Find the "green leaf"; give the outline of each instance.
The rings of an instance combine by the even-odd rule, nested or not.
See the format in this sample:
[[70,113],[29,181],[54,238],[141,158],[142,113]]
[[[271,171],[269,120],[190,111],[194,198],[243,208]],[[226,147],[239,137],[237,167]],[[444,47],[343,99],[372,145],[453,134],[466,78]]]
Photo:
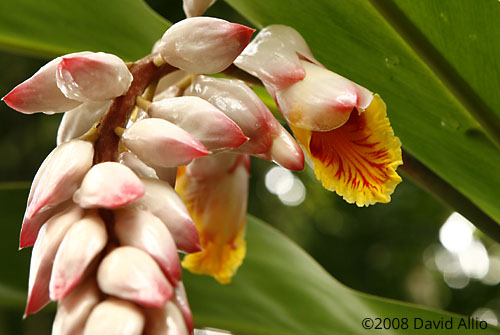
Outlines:
[[151,10],[143,1],[131,0],[99,0],[77,1],[55,0],[41,2],[33,0],[1,0],[0,5],[0,47],[7,49],[52,57],[83,50],[108,52],[118,55],[126,60],[135,60],[149,54],[155,41],[159,39],[168,27],[170,23]]
[[[243,264],[230,285],[220,285],[213,278],[185,273],[184,280],[197,327],[215,327],[232,331],[237,334],[274,334],[278,335],[309,334],[319,335],[381,333],[390,334],[392,330],[379,330],[365,331],[362,326],[363,318],[408,318],[409,329],[392,332],[398,334],[430,334],[443,335],[443,330],[415,329],[414,324],[416,317],[425,321],[453,320],[454,327],[452,333],[457,335],[471,333],[466,328],[457,328],[462,317],[448,313],[375,297],[357,292],[342,285],[328,274],[321,266],[294,243],[277,231],[254,218],[248,217],[247,241],[248,251]],[[489,325],[481,334],[500,334],[500,329]],[[350,255],[338,255],[346,258]]]
[[496,24],[500,13],[500,4],[496,1],[480,1],[458,0],[453,2],[428,0],[421,1],[401,0],[353,0],[349,1],[333,0],[314,1],[284,0],[228,0],[226,1],[259,28],[272,24],[291,25],[303,35],[318,60],[334,71],[380,94],[388,105],[388,114],[395,131],[408,151],[471,200],[496,221],[500,223],[500,207],[498,203],[500,151],[484,133],[497,140],[500,133],[500,83],[496,69],[500,68],[500,44],[492,42],[500,40],[500,25]]

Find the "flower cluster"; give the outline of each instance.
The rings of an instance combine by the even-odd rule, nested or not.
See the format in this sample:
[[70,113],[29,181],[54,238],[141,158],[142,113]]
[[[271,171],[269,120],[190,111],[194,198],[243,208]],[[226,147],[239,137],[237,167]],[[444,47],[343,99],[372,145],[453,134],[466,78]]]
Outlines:
[[[261,31],[250,44],[253,29],[218,19],[206,17],[191,17],[172,26],[155,46],[152,54],[134,63],[126,64],[116,56],[104,53],[82,52],[55,58],[2,99],[11,107],[22,113],[64,113],[57,137],[57,146],[43,162],[33,181],[21,230],[20,248],[33,246],[26,315],[37,312],[51,300],[59,303],[52,334],[188,334],[193,332],[193,320],[182,281],[178,251],[186,253],[181,264],[192,272],[211,275],[221,283],[228,283],[242,262],[246,252],[245,221],[250,165],[249,155],[272,161],[290,170],[303,170],[304,163],[303,147],[325,187],[362,206],[378,202],[387,202],[400,179],[394,170],[401,162],[400,144],[389,126],[383,101],[364,88],[324,68],[314,57],[299,33],[287,26],[271,26]],[[210,76],[231,67],[232,63],[262,81],[298,139],[298,144],[244,80]],[[187,16],[197,16],[214,1],[184,1]]]

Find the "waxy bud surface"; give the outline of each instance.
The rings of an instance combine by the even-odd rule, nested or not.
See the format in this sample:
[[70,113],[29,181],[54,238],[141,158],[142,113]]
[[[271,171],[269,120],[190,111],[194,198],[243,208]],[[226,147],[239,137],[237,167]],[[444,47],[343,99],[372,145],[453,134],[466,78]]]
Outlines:
[[132,303],[114,298],[109,298],[98,304],[92,311],[86,323],[84,330],[83,335],[95,335],[99,334],[114,335],[142,335],[145,323],[145,318],[143,313],[139,307]]

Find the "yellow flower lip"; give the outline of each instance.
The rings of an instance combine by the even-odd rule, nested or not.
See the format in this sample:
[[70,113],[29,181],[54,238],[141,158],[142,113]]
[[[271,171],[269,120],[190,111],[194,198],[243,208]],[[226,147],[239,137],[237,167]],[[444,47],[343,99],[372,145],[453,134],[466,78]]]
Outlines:
[[350,203],[355,203],[359,206],[367,206],[378,202],[387,203],[396,186],[401,182],[401,178],[396,172],[397,167],[402,164],[401,147],[401,142],[394,134],[386,114],[386,106],[380,96],[374,95],[373,100],[364,113],[352,112],[347,122],[339,128],[324,132],[313,131],[291,126],[298,140],[302,144],[313,163],[316,176],[328,190],[334,191]]

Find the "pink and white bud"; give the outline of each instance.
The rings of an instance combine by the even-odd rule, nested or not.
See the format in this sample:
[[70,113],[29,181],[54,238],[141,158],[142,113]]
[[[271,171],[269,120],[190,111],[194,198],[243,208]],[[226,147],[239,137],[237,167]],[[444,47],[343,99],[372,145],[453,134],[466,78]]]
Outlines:
[[172,236],[178,249],[184,252],[189,253],[196,252],[201,250],[198,232],[194,223],[190,216],[186,207],[181,199],[169,183],[160,180],[148,179],[141,179],[145,187],[145,195],[141,198],[134,202],[133,206],[149,211],[163,222]]
[[164,167],[172,167],[189,163],[192,159],[210,154],[210,152],[197,140],[187,132],[179,127],[163,119],[152,118],[142,120],[135,123],[123,133],[122,138],[125,145],[144,162],[149,165],[154,165]]
[[158,179],[165,181],[171,185],[173,187],[175,186],[175,182],[177,174],[177,167],[166,168],[166,167],[153,166],[154,169],[158,177]]
[[83,178],[91,166],[94,152],[93,145],[86,141],[76,140],[72,140],[61,145],[55,148],[43,162],[35,177],[32,185],[30,191],[27,208],[25,214],[25,219],[31,219],[40,211],[59,204],[64,201],[69,200],[80,184]]
[[150,167],[143,162],[135,155],[128,151],[126,151],[119,154],[119,162],[124,165],[128,167],[138,176],[142,178],[157,178],[157,175],[154,169]]
[[77,107],[69,111],[65,112],[59,127],[57,135],[57,146],[72,139],[77,138],[85,134],[95,123],[99,121],[104,114],[108,111],[112,101],[99,102],[89,102],[83,103]]
[[81,186],[74,194],[73,201],[77,203],[84,208],[95,208],[100,207],[102,208],[113,209],[125,206],[143,196],[145,191],[142,183],[135,173],[124,165],[116,162],[104,162],[93,166],[88,172],[82,182]]
[[143,330],[146,322],[145,317],[141,309],[134,304],[127,301],[114,298],[109,298],[98,304],[92,311],[86,323],[84,330],[83,335],[95,335],[99,334],[114,335],[139,335],[143,334]]
[[195,17],[203,15],[208,8],[215,3],[216,0],[183,0],[183,9],[186,16],[186,17],[190,18],[191,17]]
[[132,75],[123,61],[117,56],[110,54],[99,52],[80,56],[70,57],[63,57],[57,67],[56,77],[57,81],[57,85],[64,95],[69,98],[81,102],[109,100],[122,95],[126,93],[133,79]]
[[370,91],[337,74],[326,69],[306,61],[300,61],[306,72],[306,76],[303,80],[296,83],[285,89],[279,89],[275,91],[277,104],[281,112],[288,122],[294,126],[315,131],[328,131],[340,127],[348,120],[351,113],[355,108],[360,112],[367,108],[373,99],[373,96]]
[[185,130],[204,145],[207,149],[212,151],[237,148],[248,140],[236,123],[234,122],[220,110],[207,101],[195,96],[185,96],[167,99],[152,103],[149,107],[147,111],[151,117],[164,119],[176,125]]
[[146,320],[146,325],[144,331],[144,335],[188,335],[192,333],[188,330],[184,321],[182,314],[174,303],[169,301],[162,309],[153,309],[149,308],[145,310]]
[[301,35],[291,27],[283,25],[271,25],[261,30],[254,39],[237,58],[234,63],[238,67],[260,79],[268,85],[275,87],[287,87],[294,83],[303,79],[306,75],[305,70],[300,62],[301,58],[320,65],[314,58],[307,44]]
[[[164,99],[171,98],[182,95],[181,88],[178,84],[185,79],[188,74],[181,70],[177,70],[168,74],[159,80],[153,101],[159,101]],[[152,51],[157,52],[157,49]],[[160,41],[156,42],[159,44]]]
[[70,206],[75,205],[70,199],[56,206],[43,211],[39,212],[30,219],[24,218],[23,221],[20,236],[20,242],[19,249],[27,247],[33,246],[37,238],[40,229],[45,222],[49,219],[57,214],[66,210]]
[[160,308],[173,296],[173,290],[172,286],[165,277],[157,263],[144,251],[140,249],[128,246],[122,246],[115,249],[105,256],[98,268],[97,277],[98,284],[100,288],[104,293],[134,302],[145,307]]
[[104,222],[97,212],[93,211],[86,215],[80,220],[74,223],[68,231],[63,239],[55,257],[50,280],[50,296],[51,300],[60,300],[65,298],[75,286],[79,283],[88,267],[95,258],[104,248],[107,242],[108,238]]
[[[6,96],[2,98],[10,107],[22,113],[29,114],[42,112],[49,114],[66,112],[78,106],[81,102],[67,98],[60,90],[57,86],[56,77],[57,66],[61,61],[63,57],[58,57],[45,65],[40,69],[31,77],[11,90]],[[65,55],[66,58],[90,54],[90,52],[81,52],[72,54]]]
[[115,223],[114,230],[120,244],[138,248],[148,253],[158,264],[166,276],[174,286],[182,279],[181,267],[177,250],[176,245],[170,233],[161,220],[148,211],[137,209],[123,209],[115,212]]
[[25,313],[25,316],[35,313],[41,309],[50,301],[49,294],[49,283],[51,275],[53,262],[60,244],[69,228],[83,216],[83,210],[75,205],[49,219],[41,228],[36,242],[32,251],[29,280],[28,296]]
[[58,302],[57,313],[52,328],[52,335],[82,334],[87,320],[92,309],[97,305],[100,300],[100,293],[96,283],[94,280],[86,280],[81,284],[74,288],[63,300]]
[[294,171],[302,171],[304,168],[305,160],[303,151],[295,140],[282,125],[278,125],[279,134],[273,137],[273,141],[271,147],[265,159],[271,160],[277,164],[287,169]]
[[191,85],[185,93],[187,95],[197,96],[206,100],[219,109],[238,125],[246,136],[251,139],[239,147],[236,151],[243,153],[256,154],[267,152],[270,148],[272,140],[272,134],[276,133],[276,121],[270,111],[260,99],[243,81],[230,79],[216,78],[205,76],[199,76],[193,80]]
[[182,313],[185,323],[190,333],[192,333],[194,329],[194,322],[192,313],[189,305],[187,296],[184,285],[181,281],[174,291],[174,297],[173,301]]
[[227,68],[241,52],[249,42],[254,29],[238,24],[228,22],[220,19],[208,17],[196,17],[194,18],[188,18],[177,23],[170,27],[163,36],[158,47],[160,54],[166,62],[182,70],[190,73],[205,74],[211,74],[220,72]]

